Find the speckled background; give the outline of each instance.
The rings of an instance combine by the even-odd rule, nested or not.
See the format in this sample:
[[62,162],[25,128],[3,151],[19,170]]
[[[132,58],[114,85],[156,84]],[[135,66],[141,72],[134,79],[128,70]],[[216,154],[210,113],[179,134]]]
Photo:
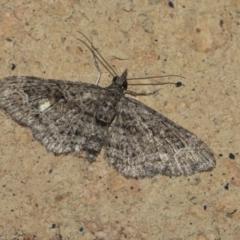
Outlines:
[[[126,179],[107,164],[103,151],[94,164],[90,165],[87,160],[70,155],[55,157],[52,153],[48,153],[40,143],[34,140],[29,129],[21,127],[0,111],[0,240],[59,239],[84,239],[122,240],[126,239],[167,240],[240,240],[240,188],[239,142],[240,128],[240,79],[240,69],[239,65],[240,53],[240,4],[238,0],[224,1],[179,1],[154,0],[82,1],[78,0],[60,1],[12,1],[0,0],[0,77],[20,75],[78,81],[94,83],[98,73],[94,65],[91,53],[78,39],[80,35],[77,31],[85,33],[120,75],[125,68],[129,69],[129,77],[175,74],[183,75],[186,79],[180,79],[185,86],[180,88],[170,85],[160,86],[158,94],[138,99],[193,132],[207,143],[215,153],[217,165],[214,171],[196,174],[190,177],[169,178],[159,175],[153,178],[136,180]],[[100,85],[104,87],[111,83],[111,78],[104,68]],[[153,91],[157,86],[140,86],[129,89],[136,91]],[[180,78],[160,79],[160,81],[177,82]]]

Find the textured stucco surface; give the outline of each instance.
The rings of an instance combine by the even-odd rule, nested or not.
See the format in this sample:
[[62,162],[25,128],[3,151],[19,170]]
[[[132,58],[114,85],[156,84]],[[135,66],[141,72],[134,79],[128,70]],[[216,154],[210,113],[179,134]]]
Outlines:
[[[30,130],[17,125],[0,110],[0,239],[102,239],[110,240],[114,239],[215,240],[225,239],[230,240],[240,239],[240,158],[239,154],[240,144],[240,93],[240,70],[239,66],[240,52],[240,5],[238,0],[224,1],[172,1],[174,8],[170,7],[168,1],[162,0],[104,1],[8,1],[0,0],[0,78],[12,75],[32,76],[94,83],[97,73],[91,54],[78,39],[80,35],[77,31],[85,33],[119,74],[127,67],[130,77],[175,74],[183,75],[185,79],[171,78],[160,81],[182,81],[185,86],[177,89],[172,85],[162,85],[158,94],[138,99],[194,133],[206,142],[215,153],[217,165],[213,171],[194,175],[190,177],[169,178],[159,175],[150,179],[133,180],[124,178],[108,165],[103,152],[91,166],[85,159],[70,155],[57,157],[47,152],[41,144],[33,139]],[[112,80],[104,68],[100,86],[107,86]],[[137,91],[153,91],[157,86],[140,86],[129,89]],[[229,158],[230,152],[235,156],[234,160]]]

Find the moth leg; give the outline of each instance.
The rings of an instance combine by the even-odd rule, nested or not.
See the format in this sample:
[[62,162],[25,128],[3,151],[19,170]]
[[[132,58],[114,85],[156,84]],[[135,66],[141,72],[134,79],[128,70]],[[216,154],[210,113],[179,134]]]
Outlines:
[[98,85],[99,82],[101,77],[101,71],[99,65],[97,61],[97,58],[95,52],[95,48],[91,42],[92,56],[93,54],[94,64],[98,71],[98,76],[95,82],[95,85]]
[[117,76],[117,74],[107,61],[106,61],[100,53],[95,47],[93,44],[82,32],[78,31],[86,40],[87,41],[85,41],[81,39],[77,39],[80,41],[90,50],[93,56],[94,62],[95,65],[99,73],[99,74],[96,80],[95,85],[98,85],[101,75],[101,71],[99,66],[99,62],[113,77],[116,76]]
[[159,92],[160,89],[147,93],[140,93],[132,91],[127,90],[126,92],[125,90],[125,93],[133,96],[147,96],[157,94],[155,93]]

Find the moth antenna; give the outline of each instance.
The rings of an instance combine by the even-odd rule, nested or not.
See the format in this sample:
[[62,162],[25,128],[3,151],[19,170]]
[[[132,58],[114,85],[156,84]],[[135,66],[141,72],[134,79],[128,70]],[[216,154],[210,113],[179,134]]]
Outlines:
[[[95,47],[93,44],[82,32],[78,31],[76,32],[80,33],[87,41],[91,46],[91,47],[86,43],[87,42],[81,39],[77,38],[77,39],[86,45],[84,46],[88,46],[87,47],[92,53],[95,57],[108,72],[114,77],[114,76],[118,76],[116,72],[114,70],[110,65],[104,58],[100,53]],[[98,66],[97,69],[99,70]]]

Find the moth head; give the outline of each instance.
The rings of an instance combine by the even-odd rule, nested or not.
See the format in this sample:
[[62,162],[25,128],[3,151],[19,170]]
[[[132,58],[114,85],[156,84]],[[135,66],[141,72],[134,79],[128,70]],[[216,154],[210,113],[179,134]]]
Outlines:
[[122,87],[123,87],[124,90],[126,90],[128,85],[127,82],[127,70],[125,70],[119,78],[119,76],[115,76],[113,79],[113,83],[114,83]]

